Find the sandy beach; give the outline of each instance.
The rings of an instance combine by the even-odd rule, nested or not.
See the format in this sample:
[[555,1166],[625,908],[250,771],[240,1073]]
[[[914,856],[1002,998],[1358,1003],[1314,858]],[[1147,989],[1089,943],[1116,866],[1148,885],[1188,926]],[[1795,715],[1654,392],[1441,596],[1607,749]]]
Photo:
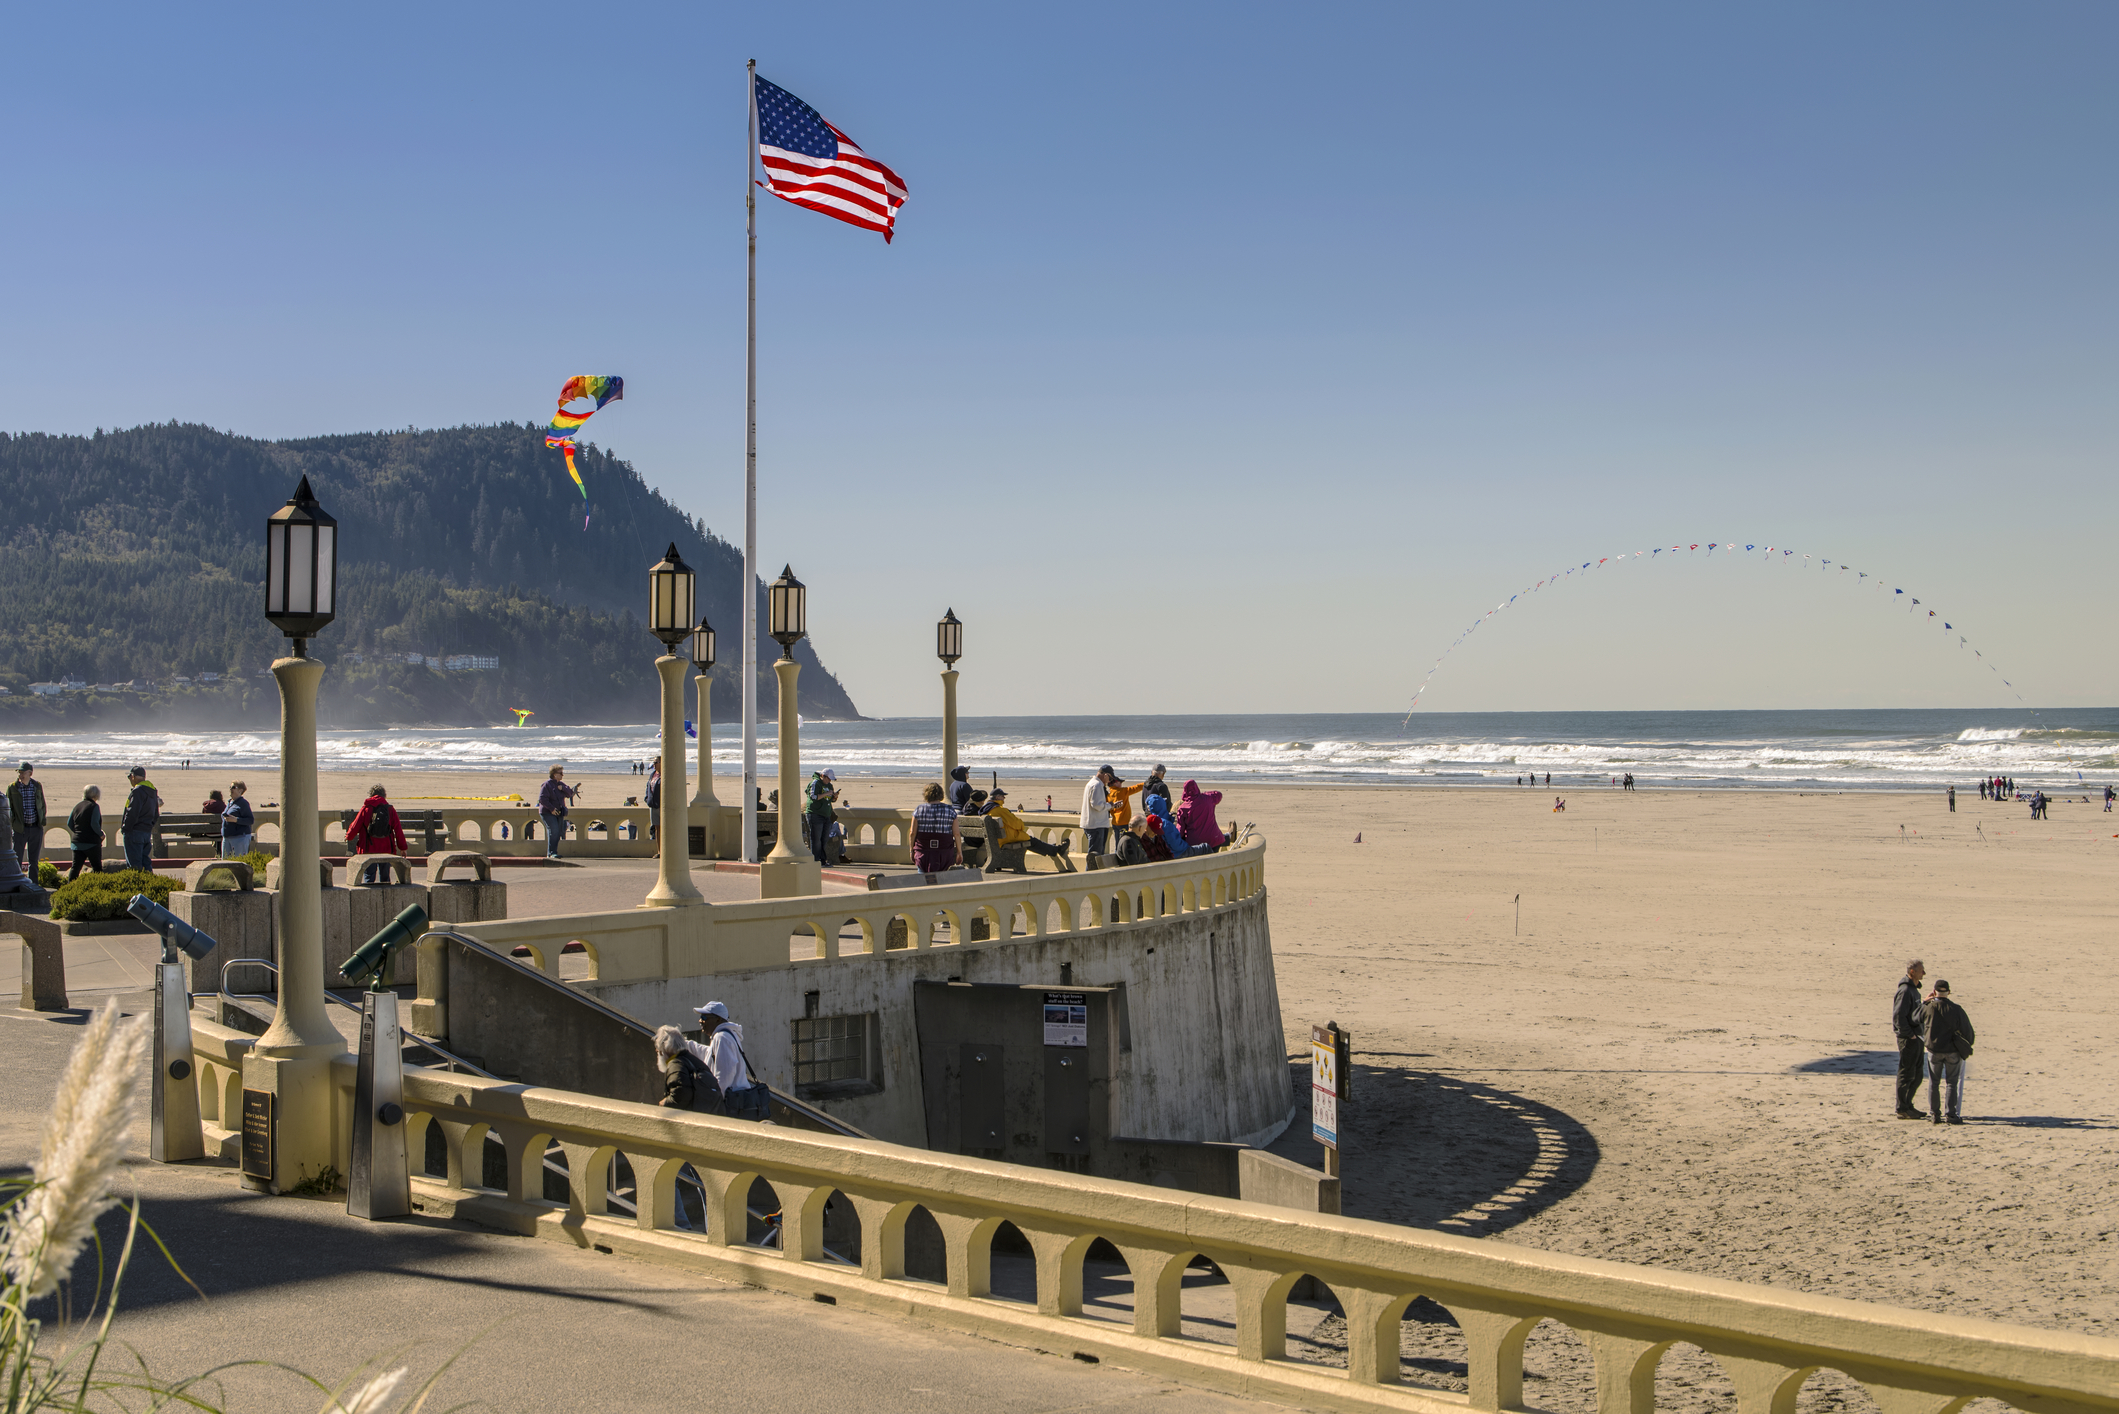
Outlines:
[[[1268,838],[1274,945],[1291,1056],[1303,1052],[1310,1023],[1334,1019],[1353,1031],[1356,1067],[1345,1160],[1347,1213],[1822,1293],[2108,1335],[2119,1334],[2118,1108],[2106,1073],[2119,1028],[2100,970],[2119,924],[2119,818],[2094,804],[2055,803],[2049,821],[2031,822],[2026,806],[1924,795],[1572,791],[1561,815],[1549,790],[1246,786],[1228,793],[1221,818],[1255,821]],[[1961,1128],[1893,1120],[1888,1002],[1910,956],[1950,982],[1979,1029]],[[384,776],[395,799],[532,792],[535,778],[449,774]],[[156,778],[170,809],[191,809],[218,778],[164,770]],[[911,805],[918,781],[848,780],[856,804]],[[588,801],[616,805],[644,783],[625,774],[586,776]],[[326,805],[354,805],[371,777],[334,773],[323,782]],[[42,772],[57,809],[73,801],[86,772]],[[1315,1163],[1304,1117],[1275,1148]],[[251,776],[254,799],[274,799],[277,782]],[[99,772],[108,803],[123,777]],[[737,799],[735,779],[717,778],[721,799]]]

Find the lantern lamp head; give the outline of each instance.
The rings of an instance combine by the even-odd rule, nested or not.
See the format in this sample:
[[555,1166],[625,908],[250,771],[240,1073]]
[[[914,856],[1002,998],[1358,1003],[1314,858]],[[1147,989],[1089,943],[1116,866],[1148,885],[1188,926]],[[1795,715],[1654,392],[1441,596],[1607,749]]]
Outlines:
[[336,522],[318,503],[305,475],[289,500],[268,518],[266,569],[266,617],[294,642],[294,656],[306,656],[306,641],[334,620],[337,561]]
[[679,555],[672,542],[664,557],[650,567],[650,628],[654,635],[672,650],[693,632],[695,612],[694,596],[695,576]]
[[704,675],[715,665],[716,633],[706,618],[702,616],[692,636],[692,658],[697,674]]
[[963,626],[950,608],[937,625],[937,656],[946,664],[952,666],[962,655]]
[[791,658],[793,646],[806,636],[806,587],[792,575],[791,566],[784,566],[782,575],[769,586],[769,624],[771,637],[783,647],[783,658]]

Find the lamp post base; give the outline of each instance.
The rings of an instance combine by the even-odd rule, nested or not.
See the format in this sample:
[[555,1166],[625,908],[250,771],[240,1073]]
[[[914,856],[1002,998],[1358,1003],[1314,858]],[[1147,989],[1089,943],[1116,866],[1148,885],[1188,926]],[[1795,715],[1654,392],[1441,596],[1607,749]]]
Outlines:
[[759,865],[759,897],[763,899],[821,895],[822,890],[821,867],[814,859],[775,859],[769,857]]

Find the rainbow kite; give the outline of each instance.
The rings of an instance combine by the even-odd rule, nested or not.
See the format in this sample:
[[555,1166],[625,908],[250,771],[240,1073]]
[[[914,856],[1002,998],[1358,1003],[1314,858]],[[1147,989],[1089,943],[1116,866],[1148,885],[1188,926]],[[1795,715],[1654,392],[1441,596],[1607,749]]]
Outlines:
[[[623,398],[623,378],[616,375],[576,375],[566,382],[559,396],[557,409],[547,429],[546,447],[563,451],[568,472],[582,495],[585,507],[584,530],[588,526],[587,492],[574,460],[576,434],[579,428],[608,402]],[[568,411],[568,403],[593,399],[594,407],[578,412]]]

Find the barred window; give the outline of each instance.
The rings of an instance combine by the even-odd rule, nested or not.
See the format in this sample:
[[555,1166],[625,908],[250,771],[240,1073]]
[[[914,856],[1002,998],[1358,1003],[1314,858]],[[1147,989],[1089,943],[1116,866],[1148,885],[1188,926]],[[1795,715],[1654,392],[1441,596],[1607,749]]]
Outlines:
[[869,1014],[821,1017],[813,1016],[794,1020],[795,1077],[798,1093],[805,1088],[844,1082],[869,1082]]

